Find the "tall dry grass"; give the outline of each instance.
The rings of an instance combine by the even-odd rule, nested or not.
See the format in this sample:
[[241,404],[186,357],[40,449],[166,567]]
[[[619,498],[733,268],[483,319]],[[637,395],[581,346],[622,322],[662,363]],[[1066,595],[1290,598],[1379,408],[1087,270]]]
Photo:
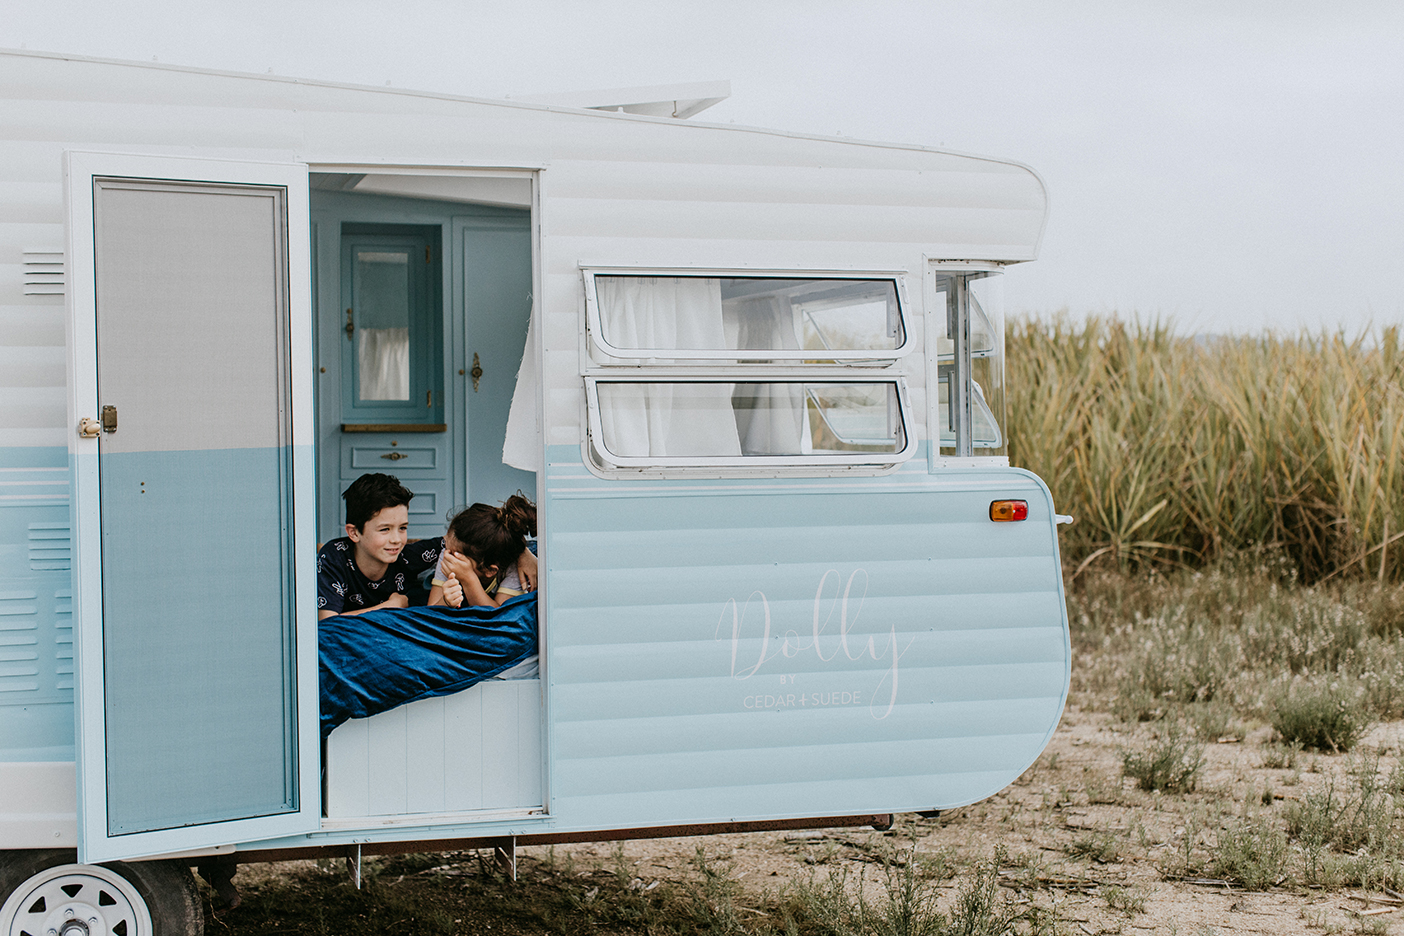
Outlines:
[[1075,572],[1099,563],[1125,568],[1153,563],[1197,565],[1261,543],[1281,547],[1306,582],[1344,575],[1399,579],[1404,572],[1404,469],[1404,361],[1398,328],[1386,328],[1379,341],[1309,333],[1198,341],[1174,335],[1168,326],[1094,317],[1079,325],[1067,320],[1015,320],[1006,336],[1011,463],[1033,470],[1048,482],[1059,510],[1077,518],[1060,536],[1064,554]]

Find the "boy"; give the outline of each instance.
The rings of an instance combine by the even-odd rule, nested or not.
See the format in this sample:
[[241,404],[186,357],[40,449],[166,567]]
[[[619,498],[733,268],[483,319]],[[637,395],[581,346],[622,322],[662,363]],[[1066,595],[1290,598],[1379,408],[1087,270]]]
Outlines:
[[407,551],[408,504],[414,495],[393,476],[379,473],[360,476],[342,495],[346,502],[346,536],[326,543],[319,552],[317,565],[319,619],[386,608],[408,607],[407,587],[414,578],[437,564],[443,541],[435,539],[418,541]]

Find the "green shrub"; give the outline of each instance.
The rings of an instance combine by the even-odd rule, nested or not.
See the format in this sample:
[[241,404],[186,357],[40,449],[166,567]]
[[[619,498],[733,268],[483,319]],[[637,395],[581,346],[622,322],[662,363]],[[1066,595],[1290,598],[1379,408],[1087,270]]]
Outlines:
[[1314,686],[1302,684],[1294,690],[1278,696],[1272,705],[1271,724],[1284,743],[1325,751],[1344,752],[1351,750],[1372,724],[1370,715],[1359,701],[1335,686]]

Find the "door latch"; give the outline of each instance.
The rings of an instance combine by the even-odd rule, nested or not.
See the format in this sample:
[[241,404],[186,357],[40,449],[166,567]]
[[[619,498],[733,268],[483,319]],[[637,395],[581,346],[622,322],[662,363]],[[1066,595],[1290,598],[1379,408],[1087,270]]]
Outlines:
[[470,372],[474,392],[477,392],[479,388],[479,382],[484,373],[480,363],[479,355],[475,352],[473,356],[473,366]]
[[355,328],[353,320],[353,308],[346,308],[346,324],[344,329],[349,340],[353,340]]
[[89,439],[98,437],[100,433],[101,425],[98,421],[88,417],[84,417],[79,420],[78,431],[81,438]]
[[104,433],[112,434],[116,432],[118,427],[118,414],[116,406],[106,405],[101,407],[100,416],[101,428]]

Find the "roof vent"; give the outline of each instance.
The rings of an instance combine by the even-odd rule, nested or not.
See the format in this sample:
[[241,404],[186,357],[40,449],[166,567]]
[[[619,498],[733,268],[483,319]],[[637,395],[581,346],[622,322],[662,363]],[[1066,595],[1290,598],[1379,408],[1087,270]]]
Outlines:
[[26,249],[23,253],[23,278],[25,295],[54,295],[61,296],[65,294],[65,255],[63,250],[48,250]]
[[513,96],[512,100],[521,102],[636,114],[640,115],[686,119],[727,99],[732,94],[729,80],[683,84],[586,91],[530,96]]

